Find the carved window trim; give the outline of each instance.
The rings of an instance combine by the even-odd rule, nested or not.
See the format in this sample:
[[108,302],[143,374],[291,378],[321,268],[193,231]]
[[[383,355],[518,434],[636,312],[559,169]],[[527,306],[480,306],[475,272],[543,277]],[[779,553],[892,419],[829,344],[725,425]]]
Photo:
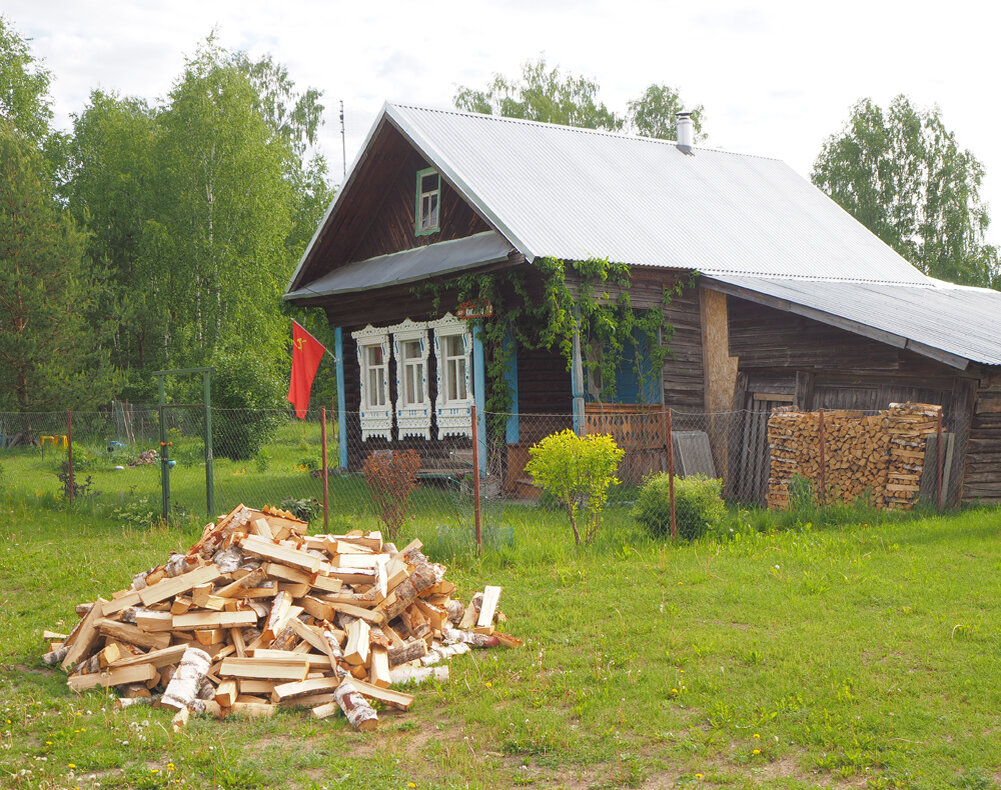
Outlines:
[[[390,397],[389,373],[392,351],[387,328],[378,328],[368,325],[364,329],[352,332],[352,338],[356,341],[358,362],[360,371],[360,405],[359,414],[363,441],[381,436],[390,442],[392,439],[393,415]],[[381,363],[372,364],[377,350],[381,352]]]
[[[424,322],[415,322],[408,318],[400,324],[386,328],[392,337],[395,360],[397,392],[395,413],[398,437],[416,436],[431,439],[431,405],[429,387],[429,365],[430,345],[428,341],[428,324]],[[417,343],[418,356],[408,356],[408,348]]]
[[[437,375],[437,387],[435,405],[438,440],[448,436],[472,436],[470,419],[473,397],[471,372],[472,336],[467,323],[448,313],[440,319],[427,324],[433,330]],[[454,347],[456,340],[461,346],[461,353],[448,354],[449,346]],[[450,391],[457,393],[459,397],[449,397]]]

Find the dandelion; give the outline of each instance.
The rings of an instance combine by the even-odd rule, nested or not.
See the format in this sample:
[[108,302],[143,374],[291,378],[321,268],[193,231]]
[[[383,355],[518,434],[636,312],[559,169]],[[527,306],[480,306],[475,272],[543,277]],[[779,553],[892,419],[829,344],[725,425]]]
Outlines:
[[68,768],[73,769],[75,769],[75,764],[71,762],[72,763],[68,763]]
[[761,736],[757,733],[754,733],[752,737],[756,739],[759,739],[760,737]]
[[83,712],[81,711],[77,711],[75,715],[78,716],[78,717],[83,715]]
[[160,769],[156,768],[152,768],[151,771],[153,773],[158,773]]
[[697,773],[694,775],[696,779],[701,779],[703,778],[703,774],[701,773]]
[[413,782],[408,782],[408,785],[406,785],[410,788],[415,788],[416,786],[417,785]]
[[44,744],[49,745],[53,745],[53,742],[50,740],[48,740],[44,742],[46,743]]
[[757,755],[761,754],[760,749],[755,748],[752,752],[753,755]]
[[492,686],[492,682],[488,681],[484,684],[487,688],[491,688]]
[[167,769],[172,771],[173,770],[175,766],[174,763],[171,762],[167,764]]

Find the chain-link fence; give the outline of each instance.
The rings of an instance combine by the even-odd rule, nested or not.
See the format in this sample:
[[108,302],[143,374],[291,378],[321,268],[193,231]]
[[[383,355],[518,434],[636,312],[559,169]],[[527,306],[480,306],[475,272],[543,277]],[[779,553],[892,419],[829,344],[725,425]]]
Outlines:
[[[332,531],[379,528],[392,530],[394,523],[416,522],[432,533],[471,535],[478,520],[486,543],[508,541],[515,525],[526,520],[566,524],[560,505],[538,487],[526,469],[531,447],[544,437],[568,429],[584,434],[610,434],[625,452],[616,474],[621,482],[611,489],[605,518],[629,520],[645,477],[672,468],[679,477],[701,475],[719,480],[727,502],[765,506],[768,494],[771,454],[768,432],[769,411],[756,409],[718,413],[688,413],[651,407],[588,404],[582,415],[481,413],[474,426],[469,417],[422,423],[419,419],[394,420],[392,414],[326,413],[328,528]],[[18,495],[56,501],[75,496],[126,522],[161,510],[163,449],[160,442],[161,412],[167,441],[170,510],[175,514],[207,518],[206,424],[203,406],[142,407],[118,404],[105,411],[73,412],[70,427],[67,412],[0,414],[0,485]],[[320,409],[311,409],[301,421],[289,410],[211,410],[213,516],[239,504],[283,506],[322,525],[324,493],[323,423]],[[956,500],[959,462],[946,435],[943,441],[945,503]],[[842,467],[844,461],[828,450],[826,464]],[[72,482],[69,476],[68,434],[72,431]],[[924,495],[936,479],[934,471],[922,481]],[[937,464],[937,449],[931,442],[928,463]]]

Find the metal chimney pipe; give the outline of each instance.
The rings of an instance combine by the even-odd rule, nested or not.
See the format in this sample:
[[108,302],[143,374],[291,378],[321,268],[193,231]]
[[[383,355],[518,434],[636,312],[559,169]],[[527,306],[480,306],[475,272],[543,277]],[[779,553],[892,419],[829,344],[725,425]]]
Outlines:
[[684,151],[690,150],[694,143],[694,126],[690,112],[680,112],[676,114],[677,116],[677,146]]

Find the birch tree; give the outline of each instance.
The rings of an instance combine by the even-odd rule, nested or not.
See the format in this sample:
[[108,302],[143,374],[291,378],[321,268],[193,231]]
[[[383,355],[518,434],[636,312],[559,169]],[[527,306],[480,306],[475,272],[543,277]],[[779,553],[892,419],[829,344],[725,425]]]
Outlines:
[[954,133],[946,128],[938,108],[919,110],[905,96],[897,96],[886,111],[870,99],[862,99],[853,108],[845,127],[826,141],[814,165],[812,179],[814,183],[907,260],[930,276],[963,284],[990,286],[998,281],[998,251],[984,241],[989,222],[987,207],[979,197],[984,168],[972,153],[958,144]]

